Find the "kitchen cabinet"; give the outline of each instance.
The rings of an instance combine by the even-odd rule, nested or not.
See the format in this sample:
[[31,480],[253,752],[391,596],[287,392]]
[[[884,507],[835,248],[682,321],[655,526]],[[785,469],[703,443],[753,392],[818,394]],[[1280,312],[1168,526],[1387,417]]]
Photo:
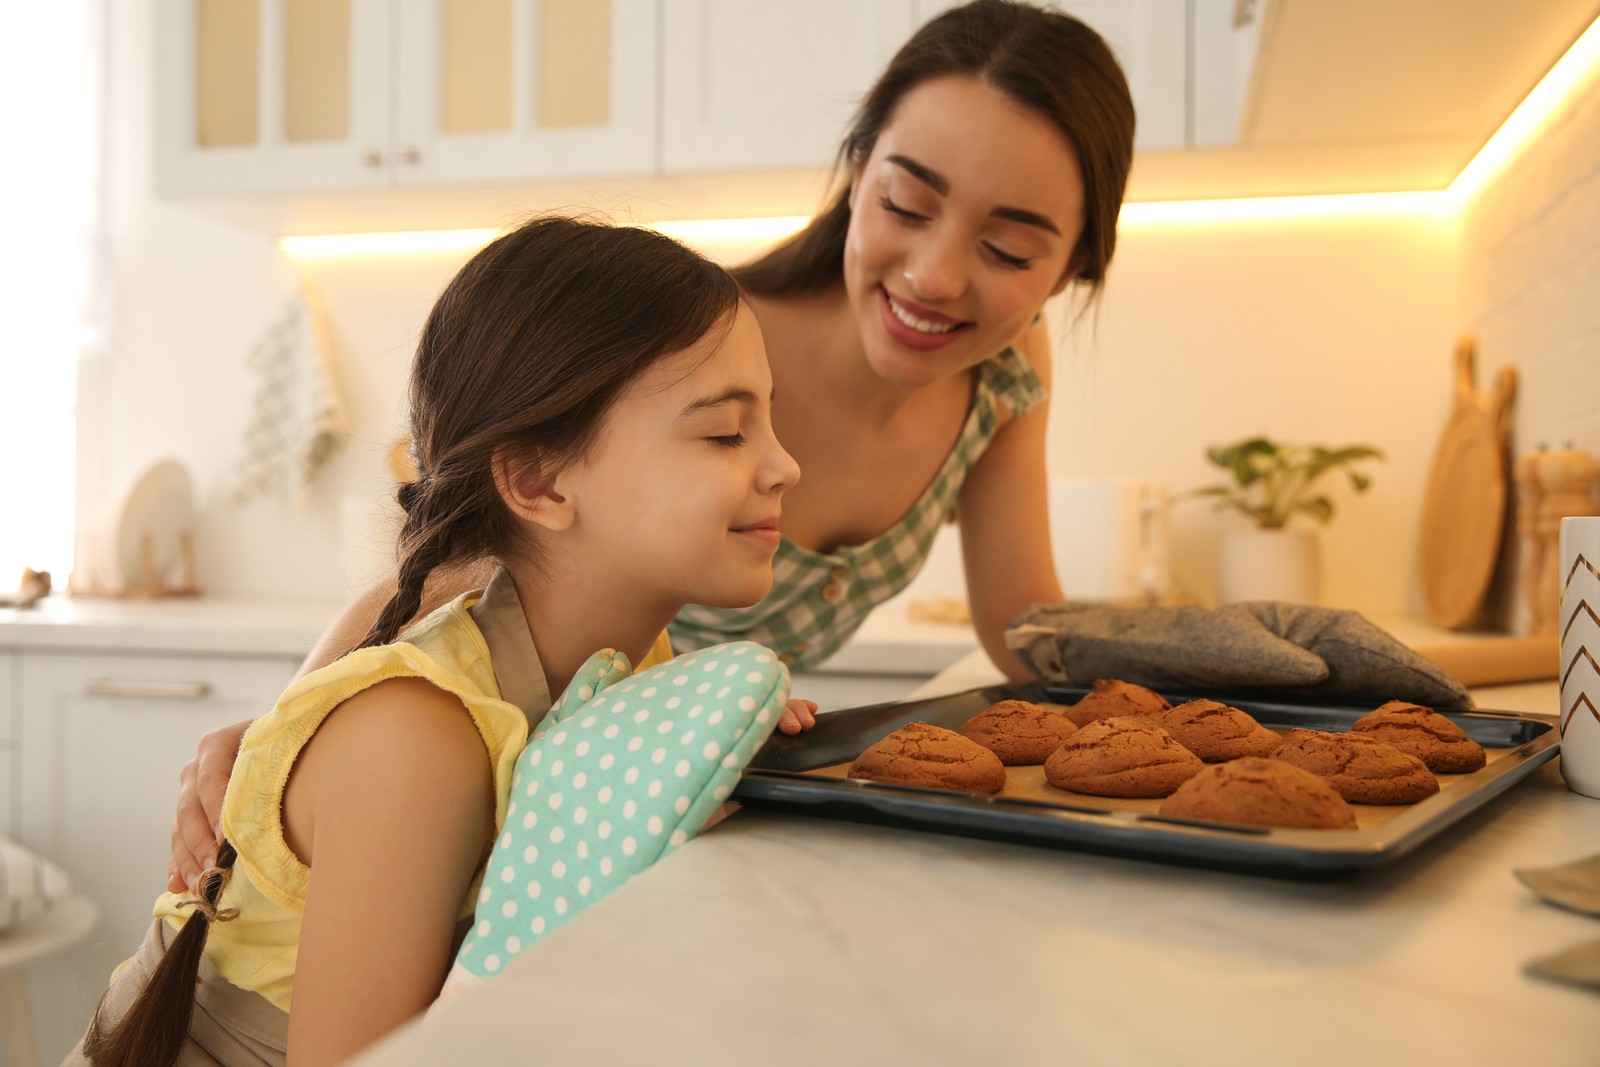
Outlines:
[[639,174],[655,167],[656,3],[652,0],[184,0],[156,4],[156,190],[166,196],[311,192]]
[[[1234,144],[1254,56],[1260,20],[1253,3],[1234,0],[1032,0],[1082,19],[1104,38],[1124,69],[1137,114],[1135,150],[1162,150]],[[957,5],[957,0],[918,0],[914,18],[918,25],[942,11]]]
[[813,0],[803,4],[765,0],[665,0],[661,28],[662,169],[668,173],[732,169],[824,166],[831,162],[843,132],[859,100],[915,26],[912,0]]
[[297,655],[206,655],[179,653],[28,650],[12,654],[19,725],[16,839],[60,865],[101,909],[101,922],[89,942],[38,968],[33,978],[35,1003],[62,1007],[47,1020],[53,1031],[40,1037],[44,1051],[63,1054],[83,1028],[113,968],[136,948],[149,924],[151,903],[164,888],[178,773],[206,731],[264,713],[291,679],[301,658]]
[[[176,0],[156,5],[156,191],[178,199],[306,196],[384,190],[393,202],[419,208],[413,193],[460,189],[463,218],[481,219],[465,188],[546,190],[557,203],[593,199],[595,181],[623,179],[636,199],[753,215],[814,204],[842,133],[860,98],[915,27],[952,4],[945,0],[457,0]],[[1232,143],[1253,57],[1256,19],[1234,26],[1232,0],[1056,0],[1054,5],[1084,18],[1106,37],[1127,71],[1139,116],[1136,147],[1159,150]],[[750,175],[746,194],[728,187],[729,176]],[[338,225],[338,206],[321,217]]]

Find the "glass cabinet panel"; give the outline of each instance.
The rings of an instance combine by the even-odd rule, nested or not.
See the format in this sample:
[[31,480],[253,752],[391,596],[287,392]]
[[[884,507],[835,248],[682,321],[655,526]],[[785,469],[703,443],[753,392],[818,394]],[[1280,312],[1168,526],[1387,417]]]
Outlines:
[[349,0],[288,0],[285,11],[284,140],[289,143],[340,141],[350,138],[351,20]]
[[492,133],[509,131],[513,125],[513,47],[515,40],[513,0],[445,0],[442,12],[441,68],[442,74],[441,127],[446,134]]
[[259,141],[260,14],[258,0],[199,0],[196,19],[194,68],[196,72],[195,113],[195,140],[203,148],[251,145]]
[[612,6],[609,0],[542,0],[539,7],[537,74],[537,125],[546,128],[604,126],[611,121]]

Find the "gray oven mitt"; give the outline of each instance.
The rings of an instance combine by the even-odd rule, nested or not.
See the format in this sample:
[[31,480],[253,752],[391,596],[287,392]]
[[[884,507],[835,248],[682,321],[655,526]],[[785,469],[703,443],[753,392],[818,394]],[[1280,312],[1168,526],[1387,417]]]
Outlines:
[[1416,654],[1356,612],[1275,601],[1257,601],[1209,609],[1192,606],[1131,607],[1058,603],[1035,605],[1014,618],[1005,633],[1008,648],[1042,680],[1088,685],[1097,678],[1118,679],[1154,687],[1168,686],[1215,690],[1290,690],[1316,696],[1358,698],[1380,702],[1397,699],[1434,707],[1469,707],[1473,704],[1464,685],[1436,664]]

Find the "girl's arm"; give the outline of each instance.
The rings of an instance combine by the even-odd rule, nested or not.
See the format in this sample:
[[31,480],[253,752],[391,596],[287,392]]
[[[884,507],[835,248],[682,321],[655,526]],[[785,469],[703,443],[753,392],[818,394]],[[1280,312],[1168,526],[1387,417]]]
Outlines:
[[[1034,677],[1004,646],[1004,628],[1015,615],[1031,604],[1064,600],[1054,565],[1048,523],[1046,457],[1048,399],[1005,424],[967,478],[958,502],[966,580],[974,627],[987,655],[1010,679],[1022,680]],[[1017,345],[1048,389],[1051,378],[1051,355],[1043,322],[1028,329]]]
[[[201,872],[212,865],[221,839],[219,822],[224,794],[241,739],[252,721],[248,719],[210,731],[200,739],[195,757],[182,767],[176,817],[171,834],[168,890],[182,893]],[[370,585],[349,602],[322,633],[296,673],[296,679],[335,660],[360,642],[396,588],[396,578],[390,573]],[[484,586],[492,572],[489,568],[474,566],[440,571],[425,587],[419,616],[471,589]]]
[[470,884],[492,838],[494,806],[492,772],[481,736],[458,699],[421,679],[407,678],[382,682],[345,702],[328,718],[299,757],[284,799],[285,834],[293,850],[313,868],[300,941],[289,1030],[289,1062],[297,1066],[339,1063],[425,1009],[435,999],[451,961],[455,928]]

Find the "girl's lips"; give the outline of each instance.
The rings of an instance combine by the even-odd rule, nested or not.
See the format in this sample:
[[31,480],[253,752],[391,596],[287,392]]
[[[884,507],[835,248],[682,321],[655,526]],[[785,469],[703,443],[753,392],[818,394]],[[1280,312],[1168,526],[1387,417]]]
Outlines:
[[775,548],[779,545],[781,537],[776,520],[770,520],[752,525],[732,528],[733,533],[747,537]]
[[970,327],[970,323],[957,320],[895,297],[881,285],[878,287],[881,322],[891,339],[904,346],[926,351],[942,348]]

